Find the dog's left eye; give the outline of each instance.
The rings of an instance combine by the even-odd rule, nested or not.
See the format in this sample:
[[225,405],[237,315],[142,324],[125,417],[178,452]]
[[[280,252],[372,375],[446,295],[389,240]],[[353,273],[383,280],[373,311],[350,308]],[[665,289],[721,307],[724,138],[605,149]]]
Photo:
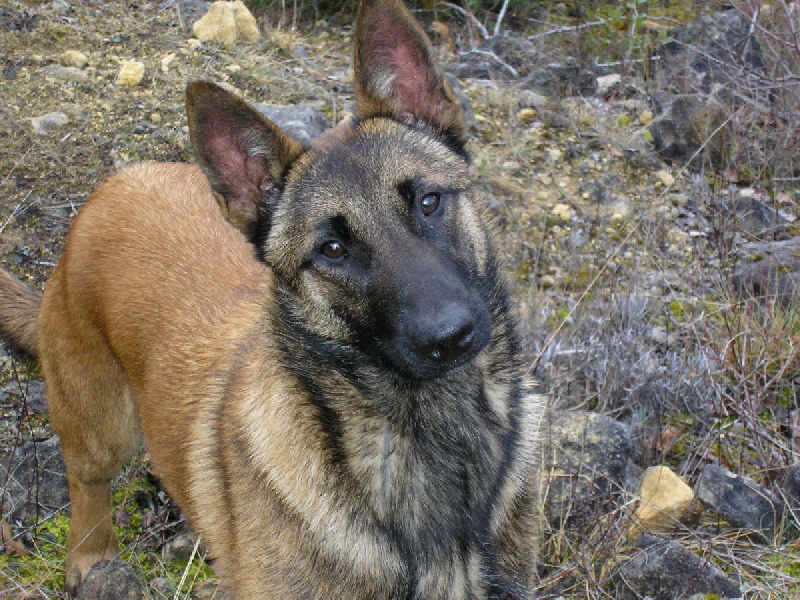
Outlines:
[[422,197],[420,201],[420,207],[421,211],[424,216],[430,216],[434,214],[439,210],[441,203],[441,197],[439,193],[429,193]]
[[347,251],[343,244],[335,240],[330,240],[321,245],[320,251],[327,259],[334,260],[338,260],[343,258],[347,255]]

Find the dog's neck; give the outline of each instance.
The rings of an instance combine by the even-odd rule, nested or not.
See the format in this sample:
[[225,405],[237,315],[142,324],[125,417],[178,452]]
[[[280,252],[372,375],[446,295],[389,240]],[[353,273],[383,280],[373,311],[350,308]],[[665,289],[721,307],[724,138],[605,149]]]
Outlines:
[[[510,323],[496,319],[492,340],[476,360],[437,379],[415,380],[387,372],[357,350],[310,337],[285,313],[273,323],[282,328],[284,367],[294,374],[299,386],[305,389],[310,404],[315,405],[332,465],[350,488],[361,492],[367,514],[379,524],[402,552],[422,562],[433,549],[449,553],[456,545],[484,545],[489,538],[490,499],[503,481],[518,444],[520,379],[516,357],[516,341]],[[373,435],[348,438],[347,432],[369,430]],[[314,375],[303,371],[298,365],[317,364]],[[371,447],[353,447],[365,439],[374,440]],[[496,316],[504,313],[504,306],[494,306]],[[502,294],[495,295],[498,304],[506,301]]]

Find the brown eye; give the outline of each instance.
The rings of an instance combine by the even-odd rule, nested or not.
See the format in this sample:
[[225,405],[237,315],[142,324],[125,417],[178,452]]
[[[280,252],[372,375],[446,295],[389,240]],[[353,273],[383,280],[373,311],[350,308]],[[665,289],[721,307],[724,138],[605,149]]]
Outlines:
[[436,193],[430,193],[422,197],[420,201],[420,206],[423,216],[429,216],[435,213],[440,208],[440,194]]
[[323,244],[320,251],[327,259],[335,260],[343,258],[346,254],[346,249],[341,243],[335,240],[330,240]]

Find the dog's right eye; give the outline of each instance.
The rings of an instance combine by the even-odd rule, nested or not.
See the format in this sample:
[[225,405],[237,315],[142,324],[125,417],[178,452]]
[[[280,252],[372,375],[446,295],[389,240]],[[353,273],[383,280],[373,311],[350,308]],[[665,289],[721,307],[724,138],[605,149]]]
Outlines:
[[331,260],[339,260],[343,258],[348,254],[343,244],[335,240],[329,240],[322,245],[319,252],[328,259]]

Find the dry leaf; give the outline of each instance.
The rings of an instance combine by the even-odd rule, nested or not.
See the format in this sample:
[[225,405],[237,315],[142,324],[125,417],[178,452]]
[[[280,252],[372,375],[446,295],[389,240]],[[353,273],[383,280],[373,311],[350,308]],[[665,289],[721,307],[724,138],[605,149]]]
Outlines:
[[0,522],[0,542],[4,547],[4,551],[6,555],[11,555],[24,556],[30,554],[27,550],[20,539],[13,539],[13,534],[11,526],[7,521],[4,520]]

